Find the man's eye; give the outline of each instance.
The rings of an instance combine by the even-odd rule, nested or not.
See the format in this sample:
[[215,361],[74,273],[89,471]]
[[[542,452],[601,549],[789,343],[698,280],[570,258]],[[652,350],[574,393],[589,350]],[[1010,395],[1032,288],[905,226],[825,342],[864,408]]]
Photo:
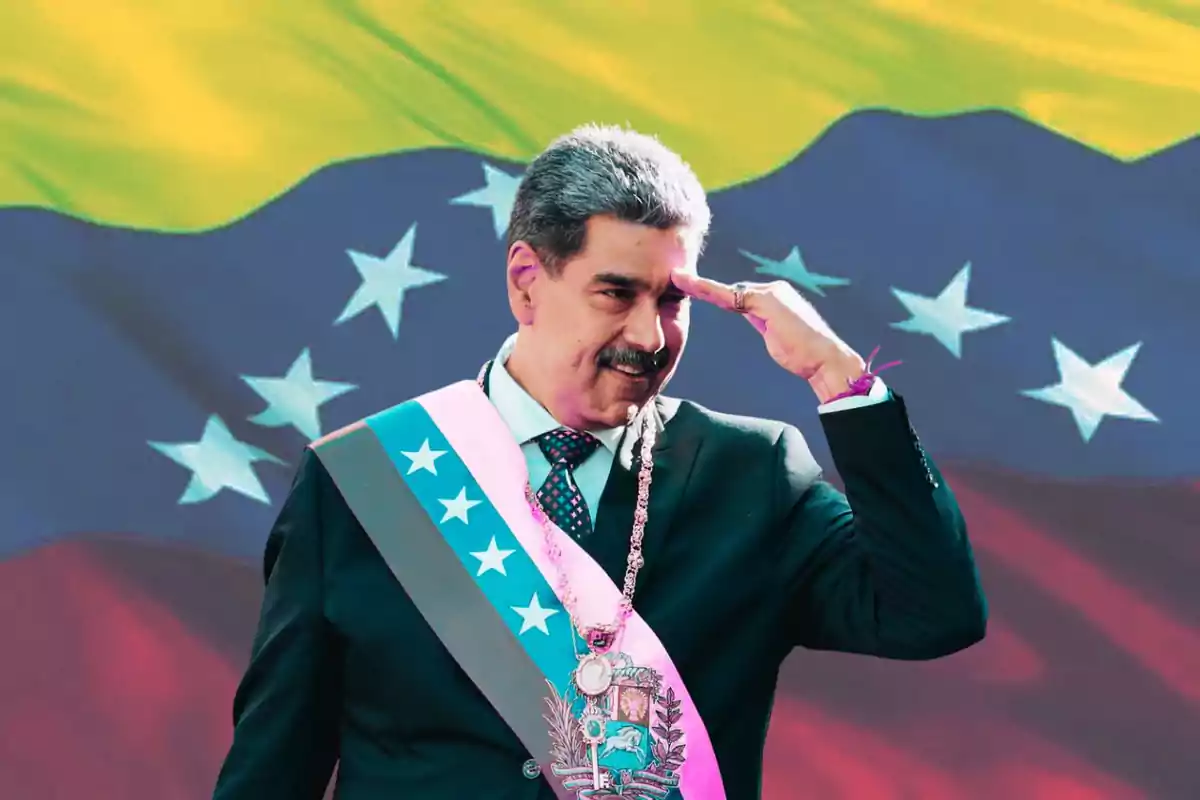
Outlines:
[[602,290],[602,294],[616,299],[625,301],[632,298],[632,292],[626,289],[608,289]]

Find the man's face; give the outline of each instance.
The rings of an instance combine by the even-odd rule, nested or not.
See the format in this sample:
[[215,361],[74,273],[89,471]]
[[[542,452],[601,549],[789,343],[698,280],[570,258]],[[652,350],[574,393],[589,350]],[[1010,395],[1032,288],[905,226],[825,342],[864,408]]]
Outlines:
[[[694,256],[682,229],[661,230],[605,216],[589,219],[584,250],[565,264],[557,278],[545,272],[530,249],[514,244],[509,258],[509,294],[529,356],[522,365],[529,391],[537,395],[561,423],[578,428],[614,427],[626,423],[630,406],[642,407],[672,375],[686,342],[689,320],[689,302],[670,282],[674,272],[695,270]],[[532,262],[522,269],[523,257]]]

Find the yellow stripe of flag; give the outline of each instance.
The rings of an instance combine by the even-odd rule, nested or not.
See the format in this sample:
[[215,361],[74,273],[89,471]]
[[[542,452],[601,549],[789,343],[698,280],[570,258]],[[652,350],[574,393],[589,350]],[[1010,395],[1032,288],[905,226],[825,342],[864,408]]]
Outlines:
[[1138,157],[1200,132],[1200,0],[1055,0],[840,0],[836,2],[712,0],[493,0],[367,0],[323,3],[256,0],[46,0],[15,4],[0,14],[0,205],[38,205],[105,222],[169,230],[206,228],[241,217],[329,162],[386,152],[450,146],[526,161],[555,135],[583,121],[625,122],[658,134],[693,163],[707,186],[715,188],[749,180],[783,165],[841,116],[865,106],[929,115],[985,108],[1004,108],[1120,158]]

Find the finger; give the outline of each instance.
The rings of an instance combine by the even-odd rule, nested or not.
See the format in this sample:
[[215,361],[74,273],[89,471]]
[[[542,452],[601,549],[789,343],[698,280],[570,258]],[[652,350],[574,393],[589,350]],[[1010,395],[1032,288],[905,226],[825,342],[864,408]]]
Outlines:
[[749,324],[750,324],[761,334],[766,334],[767,328],[767,323],[763,318],[751,313],[742,314]]
[[672,281],[676,287],[687,296],[728,309],[733,309],[734,291],[733,287],[717,281],[699,276],[693,273],[677,273],[672,276]]
[[676,287],[687,296],[706,302],[726,310],[734,310],[734,299],[735,291],[732,286],[707,278],[690,273],[677,273],[672,276],[672,281]]

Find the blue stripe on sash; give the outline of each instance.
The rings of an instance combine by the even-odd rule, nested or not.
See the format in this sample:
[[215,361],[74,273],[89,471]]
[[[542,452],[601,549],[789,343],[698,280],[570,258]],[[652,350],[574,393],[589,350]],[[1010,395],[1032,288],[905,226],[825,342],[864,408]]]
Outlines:
[[[414,400],[373,415],[365,420],[398,471],[470,575],[538,667],[562,696],[568,688],[577,663],[575,645],[582,647],[561,602],[425,409]],[[487,552],[494,536],[496,550],[513,552],[503,559],[504,575],[492,568],[480,574],[483,561],[475,555]],[[427,440],[429,450],[445,452],[434,460],[435,474],[426,469],[412,469],[413,461],[403,453],[418,453]],[[468,521],[452,514],[458,510]]]

